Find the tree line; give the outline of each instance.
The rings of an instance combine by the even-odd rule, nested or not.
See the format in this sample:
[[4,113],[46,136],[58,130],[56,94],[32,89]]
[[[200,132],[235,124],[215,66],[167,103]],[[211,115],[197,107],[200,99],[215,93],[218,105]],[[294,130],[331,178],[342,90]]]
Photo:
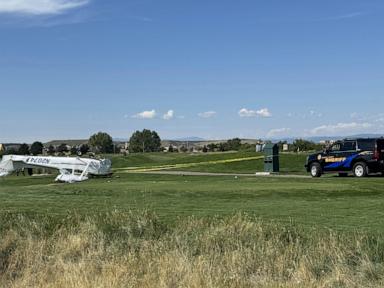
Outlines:
[[[49,155],[84,155],[91,151],[100,154],[108,154],[117,152],[113,139],[108,133],[103,132],[99,132],[94,134],[89,138],[88,143],[77,146],[68,147],[68,145],[63,143],[55,148],[52,144],[48,147],[44,147],[43,143],[37,141],[30,146],[25,143],[21,144],[18,149],[12,148],[2,152],[4,154],[27,155],[40,155],[44,152]],[[161,144],[161,139],[157,132],[146,129],[139,131],[135,131],[130,138],[128,142],[128,152],[133,153],[161,152],[164,149]],[[240,138],[233,138],[225,142],[211,143],[197,148],[198,151],[205,152],[246,151],[255,151],[255,144],[243,143]],[[323,145],[302,139],[298,139],[289,145],[289,151],[295,151],[293,152],[319,150],[323,149]],[[187,152],[192,151],[183,145],[178,148],[170,144],[167,151],[170,152]],[[281,151],[284,145],[288,142],[278,142]]]
[[45,149],[46,154],[51,155],[63,155],[68,153],[72,155],[82,155],[87,153],[90,151],[90,147],[86,144],[74,147],[68,148],[67,144],[63,143],[56,147],[51,145],[46,148],[44,146],[44,144],[38,141],[36,141],[29,146],[28,144],[24,143],[20,145],[18,149],[14,148],[7,149],[7,150],[2,152],[2,155],[33,155],[35,156],[43,154],[44,150]]

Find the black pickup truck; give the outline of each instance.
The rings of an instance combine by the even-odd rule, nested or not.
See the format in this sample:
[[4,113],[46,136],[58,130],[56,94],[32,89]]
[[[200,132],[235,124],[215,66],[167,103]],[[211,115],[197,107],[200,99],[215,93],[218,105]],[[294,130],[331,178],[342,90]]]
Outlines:
[[312,177],[319,177],[325,173],[337,173],[341,176],[346,176],[350,173],[357,177],[364,177],[371,173],[380,173],[384,174],[384,138],[377,138],[375,139],[347,139],[333,143],[333,144],[322,152],[319,152],[308,156],[305,167]]

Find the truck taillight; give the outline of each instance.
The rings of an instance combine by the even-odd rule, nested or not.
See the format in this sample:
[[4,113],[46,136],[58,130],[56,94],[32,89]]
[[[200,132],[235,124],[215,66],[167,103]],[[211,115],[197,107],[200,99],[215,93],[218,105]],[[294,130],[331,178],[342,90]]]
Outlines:
[[374,160],[379,160],[380,158],[380,152],[377,150],[375,150],[374,157],[373,156]]

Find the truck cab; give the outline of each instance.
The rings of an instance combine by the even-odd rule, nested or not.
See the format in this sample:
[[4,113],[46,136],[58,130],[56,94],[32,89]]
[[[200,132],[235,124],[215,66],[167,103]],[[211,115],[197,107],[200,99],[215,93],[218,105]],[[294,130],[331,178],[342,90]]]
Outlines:
[[371,139],[347,139],[334,142],[333,144],[322,151],[308,156],[305,167],[312,177],[319,177],[325,173],[337,173],[341,176],[346,176],[351,173],[357,177],[364,177],[371,173],[384,173],[384,138]]

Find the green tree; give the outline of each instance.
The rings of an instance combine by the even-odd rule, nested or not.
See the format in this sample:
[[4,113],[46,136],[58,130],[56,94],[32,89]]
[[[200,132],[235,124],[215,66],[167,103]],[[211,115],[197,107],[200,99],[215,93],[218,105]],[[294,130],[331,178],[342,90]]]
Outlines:
[[112,137],[108,134],[104,132],[98,132],[90,137],[89,141],[89,145],[94,148],[97,152],[102,153],[112,153],[113,151],[113,142]]
[[74,147],[71,147],[70,151],[71,155],[77,155],[78,153],[78,148],[76,146],[72,146]]
[[210,152],[214,152],[217,147],[218,146],[214,143],[211,143],[207,145],[207,147]]
[[182,145],[180,148],[180,150],[183,154],[184,153],[188,152],[188,150],[186,146]]
[[44,145],[40,142],[37,141],[32,144],[30,149],[30,153],[35,156],[41,154],[42,154],[44,146],[42,146]]
[[54,155],[55,151],[55,149],[53,145],[50,145],[48,148],[48,152],[47,150],[48,155]]
[[218,148],[219,151],[222,152],[227,151],[229,150],[229,146],[227,142],[225,143],[219,143]]
[[57,147],[57,152],[62,153],[68,152],[68,149],[67,144],[63,143],[61,144]]
[[19,148],[17,152],[18,152],[19,155],[28,155],[30,154],[29,145],[25,143],[23,143]]
[[138,131],[134,132],[130,138],[129,143],[129,151],[134,153],[145,152],[157,152],[161,151],[161,140],[157,132],[146,129],[142,130],[144,131]]
[[228,149],[231,150],[237,151],[240,150],[242,144],[241,143],[241,139],[237,138],[233,138],[235,139],[231,139],[227,141]]
[[90,150],[88,145],[86,144],[84,144],[80,146],[80,151],[81,155],[87,154],[89,151]]
[[291,147],[292,150],[293,148],[293,151],[307,151],[322,150],[322,145],[320,144],[315,143],[311,141],[309,141],[302,139],[296,139]]
[[10,148],[6,149],[4,152],[3,150],[3,155],[15,155],[19,154],[17,149],[13,148]]

